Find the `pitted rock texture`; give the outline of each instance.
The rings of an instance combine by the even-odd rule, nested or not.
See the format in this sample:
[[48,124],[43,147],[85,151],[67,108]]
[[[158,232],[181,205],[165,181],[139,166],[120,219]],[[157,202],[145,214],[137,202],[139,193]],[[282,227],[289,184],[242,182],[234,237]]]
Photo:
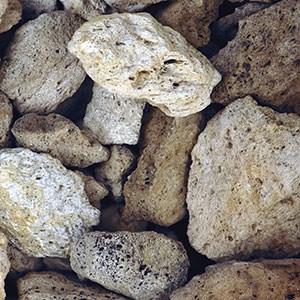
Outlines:
[[0,33],[5,32],[12,28],[13,26],[14,25],[18,23],[21,18],[22,12],[22,7],[19,1],[17,0],[1,0],[0,7]]
[[91,287],[72,281],[68,279],[64,276],[58,273],[54,272],[44,272],[34,273],[34,272],[26,275],[25,277],[21,278],[17,281],[17,285],[19,296],[18,300],[75,300],[79,299],[84,300],[126,300],[127,298],[123,297],[100,288]]
[[299,184],[300,174],[300,155],[299,151],[300,141],[300,118],[294,114],[280,114],[269,108],[261,107],[249,96],[236,101],[229,105],[220,113],[210,120],[206,128],[200,135],[197,143],[192,152],[192,163],[189,176],[187,203],[190,216],[188,230],[188,234],[191,245],[199,252],[214,260],[219,260],[258,257],[280,258],[299,254],[300,245],[300,188]]
[[152,105],[158,107],[169,116],[178,117],[186,116],[202,110],[210,103],[210,95],[214,86],[221,80],[220,75],[203,55],[186,42],[182,36],[171,28],[163,26],[149,14],[145,13],[134,14],[124,13],[118,14],[104,15],[82,25],[75,33],[68,47],[69,51],[79,58],[88,75],[101,86],[109,91],[120,95],[125,98],[134,99],[138,101],[146,101]]
[[124,193],[126,205],[124,210],[123,217],[129,221],[136,220],[144,220],[153,222],[162,226],[169,226],[177,222],[184,217],[186,212],[185,205],[186,192],[189,168],[190,164],[190,153],[197,140],[201,118],[201,114],[195,114],[191,116],[182,118],[172,118],[165,115],[157,109],[154,109],[146,126],[143,138],[143,150],[138,162],[137,168],[130,176],[124,187]]
[[139,137],[145,103],[127,99],[116,94],[110,92],[96,84],[93,86],[93,96],[91,101],[88,105],[84,119],[84,126],[93,132],[93,133],[102,144],[126,144],[133,145],[137,144]]
[[3,300],[5,299],[5,292],[4,287],[5,283],[4,281],[8,273],[10,268],[10,264],[9,259],[7,254],[7,250],[8,242],[6,237],[1,231],[0,234],[0,299]]
[[139,1],[133,0],[105,0],[106,3],[111,7],[121,12],[132,12],[130,13],[141,11],[153,4],[154,4],[167,0],[137,0]]
[[187,285],[174,292],[171,296],[171,300],[192,300],[196,299],[201,300],[209,299],[218,300],[230,300],[255,299],[259,300],[274,299],[300,299],[300,281],[299,277],[300,263],[300,259],[286,259],[284,260],[264,260],[252,262],[232,262],[214,265],[207,268],[205,273],[199,276],[195,276]]
[[0,148],[2,148],[7,147],[9,142],[10,136],[10,130],[12,122],[13,116],[13,109],[12,105],[7,97],[0,90]]
[[159,299],[167,299],[170,293],[185,282],[189,265],[189,261],[184,248],[180,243],[168,238],[164,235],[153,232],[132,233],[128,232],[118,232],[114,233],[98,232],[93,232],[85,235],[74,244],[71,250],[70,260],[72,269],[78,274],[100,284],[106,288],[134,299],[142,300]]
[[55,0],[19,0],[22,6],[23,10],[23,15],[28,18],[33,18],[43,13],[51,12],[57,10],[57,1]]
[[64,164],[68,166],[74,166],[84,168],[96,163],[104,161],[109,158],[109,151],[98,142],[93,140],[68,119],[58,114],[51,114],[46,116],[30,113],[18,119],[13,125],[12,132],[20,146],[39,152],[47,153],[58,159]]
[[256,96],[263,102],[282,108],[288,108],[300,114],[300,77],[298,73],[300,57],[300,24],[299,20],[300,8],[300,2],[296,0],[283,0],[273,5],[239,21],[239,29],[235,38],[212,59],[213,64],[221,73],[223,77],[222,81],[215,90],[212,96],[212,101],[224,104],[228,104],[236,99],[250,94]]
[[72,54],[68,53],[67,44],[74,32],[84,21],[79,17],[63,11],[57,11],[50,13],[42,14],[37,18],[26,23],[17,30],[5,54],[0,72],[0,88],[14,103],[17,109],[23,114],[31,112],[42,113],[48,113],[54,111],[57,106],[66,99],[75,93],[86,76],[84,71],[77,60]]
[[57,160],[46,154],[38,154],[24,148],[0,149],[0,228],[7,236],[12,244],[24,253],[30,256],[40,257],[49,256],[65,257],[68,253],[70,243],[80,237],[90,227],[99,223],[100,212],[95,208],[91,206],[84,190],[84,184],[81,178],[73,172],[68,170]]

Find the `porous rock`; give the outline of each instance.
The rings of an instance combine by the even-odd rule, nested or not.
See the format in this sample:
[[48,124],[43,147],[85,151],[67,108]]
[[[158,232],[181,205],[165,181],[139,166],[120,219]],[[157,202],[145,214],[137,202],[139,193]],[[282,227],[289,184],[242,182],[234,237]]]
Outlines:
[[75,93],[86,76],[84,71],[75,57],[67,51],[67,44],[76,29],[82,24],[83,20],[79,17],[63,11],[55,11],[57,12],[46,13],[33,20],[26,23],[17,30],[5,54],[0,72],[0,88],[14,103],[17,109],[23,114],[31,112],[44,113],[48,113],[54,111],[57,105]]
[[171,300],[180,300],[184,299],[189,300],[199,299],[200,300],[209,299],[220,300],[255,299],[259,300],[272,299],[300,299],[300,281],[299,277],[300,263],[300,259],[287,259],[283,260],[264,260],[252,262],[232,262],[214,265],[207,268],[205,273],[199,276],[195,276],[187,285],[174,292],[171,296]]
[[23,16],[24,16],[28,18],[33,18],[43,13],[51,12],[57,10],[57,1],[55,0],[19,0],[22,6],[23,10]]
[[239,97],[243,97],[247,95],[254,95],[264,102],[284,109],[288,109],[300,113],[300,77],[298,73],[300,57],[300,49],[298,46],[300,42],[300,24],[299,20],[300,8],[300,2],[296,0],[284,0],[273,5],[239,21],[239,29],[235,38],[212,59],[214,66],[220,71],[223,76],[223,80],[214,91],[212,98],[214,102],[218,102],[226,105]]
[[72,269],[78,274],[100,284],[106,288],[134,299],[142,300],[159,299],[166,299],[172,291],[183,284],[186,280],[189,263],[184,247],[180,243],[154,232],[144,232],[140,233],[120,232],[113,233],[99,232],[93,232],[85,235],[72,246],[70,258]]
[[143,141],[143,150],[138,162],[136,170],[130,176],[124,187],[124,193],[126,205],[124,210],[123,217],[129,221],[136,220],[146,220],[164,226],[169,226],[177,222],[184,217],[186,211],[185,204],[187,180],[190,163],[190,153],[197,140],[201,116],[200,114],[195,114],[188,117],[180,118],[173,118],[166,116],[156,108],[150,117],[149,121],[146,126]]
[[137,0],[139,1],[133,0],[105,0],[106,3],[111,7],[121,12],[132,12],[130,13],[141,11],[149,6],[166,0]]
[[46,154],[37,154],[28,149],[19,148],[0,150],[0,227],[7,236],[12,244],[24,253],[30,256],[40,257],[49,256],[65,257],[68,253],[70,243],[80,237],[90,227],[99,223],[100,212],[95,208],[91,206],[84,190],[84,184],[81,178],[73,172],[68,170],[57,160]]
[[14,25],[18,23],[21,18],[22,12],[22,7],[19,1],[17,0],[1,0],[0,7],[0,33],[5,32],[12,28],[13,26]]
[[128,144],[133,145],[137,144],[139,137],[145,103],[131,100],[110,92],[96,84],[93,86],[93,96],[91,101],[88,105],[84,119],[84,126],[93,132],[93,133],[102,144]]
[[10,263],[7,254],[7,248],[8,242],[6,237],[1,231],[0,233],[0,299],[3,300],[5,299],[5,292],[4,287],[5,283],[4,281],[8,273],[10,268]]
[[9,139],[10,135],[10,129],[13,117],[13,109],[11,104],[8,98],[0,91],[0,148],[3,148],[8,146]]
[[192,152],[192,163],[189,178],[187,198],[187,203],[190,216],[188,228],[188,234],[191,245],[199,252],[214,260],[237,259],[260,257],[279,258],[298,254],[300,247],[300,189],[299,185],[300,173],[300,155],[299,151],[300,141],[300,118],[294,114],[280,114],[268,108],[258,106],[250,96],[238,100],[229,105],[209,122],[205,130],[199,135],[199,139]]
[[120,95],[125,98],[141,101],[146,101],[152,105],[158,107],[168,115],[175,117],[186,116],[202,110],[210,103],[210,95],[213,88],[221,79],[220,74],[214,69],[209,61],[198,51],[188,44],[182,36],[171,28],[163,26],[149,14],[145,13],[134,14],[126,13],[118,14],[113,14],[100,16],[82,25],[75,33],[68,47],[69,51],[79,58],[88,75],[101,86],[109,91]]
[[45,116],[32,113],[25,115],[17,120],[14,124],[12,131],[19,145],[37,152],[49,153],[52,156],[58,159],[64,164],[68,166],[74,166],[84,168],[96,163],[104,161],[109,158],[109,151],[98,142],[93,140],[81,130],[70,120],[58,114],[52,114]]

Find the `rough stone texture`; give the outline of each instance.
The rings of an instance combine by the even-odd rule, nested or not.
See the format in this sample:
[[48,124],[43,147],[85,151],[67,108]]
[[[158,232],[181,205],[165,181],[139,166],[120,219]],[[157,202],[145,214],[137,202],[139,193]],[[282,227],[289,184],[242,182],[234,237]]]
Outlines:
[[54,272],[40,272],[38,273],[30,273],[25,276],[17,281],[17,285],[19,296],[18,300],[74,300],[78,299],[87,300],[124,300],[128,298],[126,298],[99,288],[92,287],[86,286],[82,284],[74,282],[68,279],[64,276],[58,273]]
[[0,299],[3,300],[5,299],[5,293],[4,286],[5,282],[4,281],[8,273],[10,268],[10,263],[7,254],[7,248],[8,242],[6,237],[1,231],[0,233]]
[[93,140],[76,126],[72,121],[58,114],[52,114],[45,116],[31,113],[22,117],[15,122],[13,127],[12,132],[16,139],[18,144],[33,151],[47,153],[58,159],[64,164],[68,166],[74,166],[84,168],[96,163],[104,161],[109,158],[109,151],[98,142]]
[[130,13],[141,11],[153,4],[154,4],[167,0],[137,0],[139,1],[133,0],[105,0],[106,3],[110,6],[118,11],[123,12],[132,12]]
[[68,170],[57,160],[46,154],[38,154],[24,148],[0,149],[0,227],[7,235],[11,243],[27,255],[36,257],[51,256],[63,257],[68,254],[69,244],[80,237],[90,227],[99,223],[99,211],[90,205],[84,189],[84,184],[81,178],[73,172]]
[[130,176],[124,187],[124,194],[126,204],[123,217],[128,220],[146,220],[164,226],[169,226],[177,222],[184,216],[186,211],[185,206],[186,190],[190,160],[190,153],[197,140],[201,116],[200,114],[195,114],[191,116],[183,118],[171,118],[166,116],[156,108],[152,114],[146,127],[143,139],[144,145],[143,151],[138,161],[137,169]]
[[296,112],[300,114],[300,77],[298,73],[300,57],[300,24],[299,20],[300,8],[300,2],[296,0],[283,0],[273,5],[239,21],[239,29],[235,39],[229,42],[227,46],[220,51],[219,54],[212,58],[213,63],[223,76],[223,80],[215,90],[212,96],[213,101],[225,104],[232,102],[237,98],[250,94],[254,95],[262,101],[275,106],[292,109]]
[[131,170],[135,161],[135,157],[131,151],[127,147],[119,145],[113,145],[110,149],[111,154],[109,160],[100,164],[100,165],[95,168],[95,176],[97,180],[102,182],[109,188],[112,193],[113,197],[117,200],[118,198],[122,196],[123,190],[123,183],[126,176]]
[[77,30],[68,46],[69,51],[78,57],[89,76],[102,87],[125,98],[148,102],[152,105],[157,106],[168,115],[175,117],[186,116],[204,109],[210,102],[210,95],[213,88],[221,79],[220,74],[214,69],[209,61],[198,51],[188,44],[182,36],[171,28],[163,26],[149,14],[145,13],[134,14],[124,13],[120,14],[103,15],[84,24]]
[[167,6],[158,11],[156,15],[157,19],[164,25],[169,26],[183,35],[190,44],[197,48],[204,45],[208,43],[210,38],[210,31],[209,26],[218,16],[218,12],[219,6],[224,0],[174,0]]
[[170,293],[185,282],[189,265],[188,257],[182,244],[155,232],[144,232],[140,233],[120,232],[113,233],[99,232],[93,232],[85,235],[74,244],[71,249],[70,259],[72,269],[78,274],[100,284],[106,288],[134,299],[142,300],[159,299],[167,299]]
[[43,14],[37,18],[28,22],[19,28],[16,32],[11,43],[6,52],[0,72],[0,89],[7,95],[9,99],[14,101],[16,108],[23,114],[30,112],[47,113],[54,111],[57,105],[75,93],[86,76],[84,71],[75,57],[67,51],[67,44],[76,29],[82,24],[83,20],[77,16],[61,11],[49,13]]
[[0,148],[3,148],[8,146],[10,135],[10,129],[13,117],[13,109],[11,104],[8,98],[0,91]]
[[120,96],[109,92],[103,88],[96,84],[93,86],[93,96],[91,101],[88,105],[84,119],[84,126],[92,131],[99,141],[104,144],[128,144],[133,145],[137,144],[139,137],[145,103],[143,102],[139,102],[129,99]]
[[5,32],[12,28],[13,26],[14,25],[18,23],[21,18],[22,12],[22,7],[19,1],[17,0],[1,0],[0,7],[0,33]]
[[246,2],[244,1],[249,2],[253,2],[251,1],[256,2],[264,2],[268,3],[276,1],[277,0],[227,0],[230,2],[234,2],[232,3],[239,2]]
[[35,17],[43,13],[52,12],[50,11],[55,11],[57,8],[56,0],[19,0],[22,6],[23,10],[23,16],[31,18]]
[[44,258],[43,259],[43,263],[46,267],[47,270],[56,271],[72,271],[70,264],[68,259],[64,258],[50,257],[46,257]]
[[209,122],[206,128],[200,135],[197,143],[192,152],[192,164],[189,176],[187,202],[190,215],[188,230],[188,234],[191,245],[199,252],[206,255],[211,259],[220,260],[232,258],[268,257],[279,258],[298,254],[300,247],[300,188],[299,184],[300,174],[300,155],[299,151],[300,141],[300,118],[294,114],[280,114],[269,108],[261,107],[250,97],[238,100],[229,105]]
[[207,299],[220,300],[255,299],[259,300],[274,299],[300,299],[300,280],[299,276],[300,264],[300,259],[287,259],[283,260],[265,260],[254,262],[232,262],[214,265],[207,268],[205,273],[199,276],[195,276],[186,286],[175,291],[171,296],[171,300],[192,300],[196,299],[201,300]]

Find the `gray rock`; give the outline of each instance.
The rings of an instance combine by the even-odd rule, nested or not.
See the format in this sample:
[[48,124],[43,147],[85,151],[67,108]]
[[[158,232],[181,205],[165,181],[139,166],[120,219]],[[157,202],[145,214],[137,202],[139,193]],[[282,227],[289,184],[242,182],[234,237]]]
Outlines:
[[57,10],[57,1],[55,0],[19,0],[22,6],[23,10],[23,16],[28,17],[30,18],[35,17],[43,13],[46,13],[51,12]]
[[10,136],[10,130],[12,122],[13,116],[13,108],[8,98],[0,91],[0,148],[2,148],[7,147],[9,142]]
[[17,24],[21,18],[22,12],[22,7],[19,1],[17,0],[1,0],[0,7],[0,33],[5,32],[9,30],[13,27],[13,25]]
[[5,292],[4,287],[5,283],[4,281],[8,273],[10,268],[10,264],[9,259],[7,254],[7,250],[8,242],[6,237],[1,231],[0,234],[0,299],[3,300],[5,299]]
[[141,11],[153,4],[154,4],[167,0],[137,0],[139,1],[133,0],[105,0],[106,3],[110,6],[118,11],[123,12],[132,12],[130,13]]

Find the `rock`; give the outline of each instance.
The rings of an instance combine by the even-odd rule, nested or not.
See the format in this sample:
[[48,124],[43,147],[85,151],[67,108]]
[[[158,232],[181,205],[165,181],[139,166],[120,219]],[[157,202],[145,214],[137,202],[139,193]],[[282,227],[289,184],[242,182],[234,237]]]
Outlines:
[[104,161],[109,158],[109,151],[98,142],[92,140],[72,122],[66,118],[58,114],[52,114],[45,116],[31,113],[22,117],[15,122],[13,127],[12,132],[16,139],[18,144],[33,151],[47,153],[58,159],[64,164],[68,166],[74,166],[84,168],[96,163]]
[[4,148],[8,146],[10,135],[10,129],[13,117],[13,108],[8,98],[0,91],[0,148]]
[[223,80],[215,90],[212,96],[213,101],[224,104],[228,104],[238,98],[249,94],[254,95],[263,102],[284,109],[288,109],[300,114],[300,77],[298,73],[300,57],[300,49],[298,46],[300,42],[300,24],[299,20],[300,6],[300,2],[296,0],[283,0],[273,5],[239,21],[239,29],[235,39],[229,42],[212,60],[215,67],[220,71],[223,76]]
[[24,16],[28,18],[34,18],[43,13],[46,13],[54,11],[58,9],[57,5],[56,0],[19,0],[22,6],[23,10],[23,16]]
[[130,13],[141,11],[153,4],[154,4],[167,0],[137,0],[139,1],[133,0],[105,0],[106,3],[110,6],[118,11],[123,12],[132,12]]
[[[31,112],[42,113],[50,113],[63,101],[75,93],[86,76],[77,59],[67,51],[66,47],[74,32],[83,22],[82,19],[72,14],[60,11],[43,14],[37,18],[26,23],[17,30],[10,45],[6,51],[0,72],[0,88],[14,103],[17,109],[23,114]],[[26,53],[26,57],[24,59],[24,53]]]
[[38,273],[28,273],[25,277],[21,278],[17,281],[17,285],[19,296],[18,300],[39,300],[43,299],[68,300],[82,299],[89,300],[105,300],[109,299],[114,300],[123,300],[128,299],[123,297],[99,288],[92,287],[71,281],[64,276],[58,273],[54,272],[40,272]]
[[1,231],[0,233],[0,299],[3,300],[5,299],[5,292],[4,287],[5,283],[4,281],[8,273],[10,268],[10,263],[7,254],[7,248],[8,242],[6,237]]
[[206,128],[200,135],[197,143],[192,152],[192,162],[189,178],[187,198],[187,203],[190,216],[188,230],[188,234],[191,245],[199,252],[214,260],[237,259],[246,259],[254,257],[262,257],[279,258],[298,254],[300,247],[300,234],[299,230],[300,218],[300,189],[299,185],[300,173],[300,155],[299,151],[300,141],[300,118],[293,114],[280,114],[268,108],[258,106],[250,96],[238,100],[229,105],[209,122]]
[[69,260],[65,258],[50,257],[47,257],[43,258],[43,263],[45,266],[47,270],[64,271],[72,271],[71,267],[70,266]]
[[123,217],[129,221],[136,220],[146,220],[162,226],[169,226],[177,222],[184,217],[186,211],[185,206],[186,190],[190,160],[190,153],[197,140],[201,118],[201,114],[195,114],[191,116],[183,118],[171,118],[166,116],[156,108],[150,117],[150,119],[145,129],[143,151],[138,161],[137,169],[130,176],[124,187],[124,194],[126,204]]
[[205,273],[199,276],[195,276],[187,285],[174,292],[171,296],[171,300],[180,300],[184,299],[189,300],[200,299],[198,300],[211,299],[218,300],[255,299],[259,300],[270,299],[300,299],[300,291],[299,289],[300,283],[298,274],[300,269],[300,259],[287,259],[283,260],[264,260],[253,262],[232,262],[214,265],[207,268]]
[[188,257],[182,244],[166,237],[166,236],[152,232],[133,233],[127,232],[105,233],[107,232],[93,232],[85,235],[72,246],[70,257],[71,267],[78,274],[100,284],[106,288],[131,298],[140,300],[159,299],[167,299],[170,293],[185,282],[189,265]]
[[128,144],[133,145],[137,144],[139,137],[145,103],[143,102],[137,102],[133,100],[125,98],[109,92],[95,83],[93,90],[93,96],[91,101],[88,105],[84,119],[84,126],[93,132],[93,133],[102,144]]
[[13,25],[17,24],[21,18],[22,12],[22,7],[19,1],[17,0],[1,0],[0,7],[0,33],[5,32],[9,30],[13,27]]
[[256,2],[264,2],[268,3],[276,1],[277,0],[258,0],[260,1],[254,0],[229,0],[227,1],[235,3],[238,2],[246,2],[244,1],[249,2],[253,2],[251,1]]
[[67,257],[70,243],[80,237],[90,227],[99,223],[99,211],[90,205],[84,189],[84,184],[81,178],[73,172],[68,170],[57,160],[46,154],[38,154],[24,148],[0,149],[0,227],[7,235],[11,243],[24,253],[30,256],[41,257],[48,256]]
[[190,44],[197,48],[201,46],[205,45],[209,42],[210,36],[210,31],[209,27],[212,22],[218,17],[218,11],[219,7],[223,0],[174,0],[167,6],[159,10],[156,15],[157,19],[164,25],[169,26],[183,35]]
[[134,14],[125,13],[121,14],[113,14],[100,16],[81,26],[74,35],[68,46],[69,51],[80,59],[86,72],[95,82],[112,93],[118,94],[124,98],[147,102],[158,107],[169,116],[180,117],[195,113],[205,108],[210,102],[210,95],[213,88],[221,79],[220,75],[203,55],[186,42],[182,36],[169,27],[164,27],[149,14],[145,13]]

